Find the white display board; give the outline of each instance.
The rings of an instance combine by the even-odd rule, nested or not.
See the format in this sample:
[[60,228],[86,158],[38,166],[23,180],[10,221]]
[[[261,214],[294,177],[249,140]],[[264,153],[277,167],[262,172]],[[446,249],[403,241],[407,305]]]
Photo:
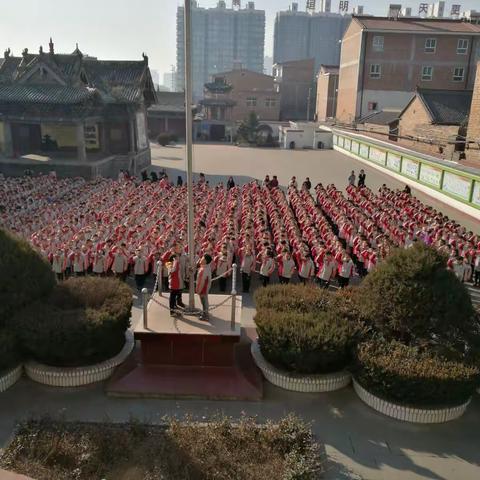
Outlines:
[[439,169],[426,164],[422,164],[420,172],[420,180],[430,185],[440,188],[441,186],[442,171]]
[[387,167],[395,171],[399,172],[401,167],[401,156],[390,152],[388,152],[387,159]]
[[480,181],[475,181],[473,196],[472,201],[473,204],[480,206]]
[[360,144],[356,141],[352,141],[351,148],[351,152],[357,154],[358,154],[359,150],[359,146]]
[[376,163],[383,165],[385,165],[386,156],[386,152],[382,150],[372,147],[370,147],[369,158]]
[[412,178],[418,179],[419,166],[419,163],[413,160],[407,158],[403,158],[402,167],[402,173]]
[[351,143],[352,143],[350,139],[346,138],[345,137],[344,147],[345,149],[350,151],[351,149]]
[[455,195],[463,199],[468,201],[470,197],[471,183],[472,183],[470,179],[461,176],[450,172],[445,172],[444,177],[442,189],[444,191]]
[[359,149],[359,153],[362,157],[367,158],[369,158],[369,148],[367,145],[361,144]]

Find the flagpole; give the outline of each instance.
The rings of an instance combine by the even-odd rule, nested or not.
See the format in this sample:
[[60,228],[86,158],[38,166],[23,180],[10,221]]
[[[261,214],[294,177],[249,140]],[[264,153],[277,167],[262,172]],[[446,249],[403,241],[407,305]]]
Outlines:
[[194,222],[193,176],[193,118],[192,105],[193,101],[192,86],[191,57],[191,0],[184,0],[184,37],[185,59],[185,99],[186,121],[186,156],[187,178],[187,197],[188,219],[188,245],[189,263],[190,267],[189,272],[189,309],[193,311],[195,298],[194,279],[195,255]]

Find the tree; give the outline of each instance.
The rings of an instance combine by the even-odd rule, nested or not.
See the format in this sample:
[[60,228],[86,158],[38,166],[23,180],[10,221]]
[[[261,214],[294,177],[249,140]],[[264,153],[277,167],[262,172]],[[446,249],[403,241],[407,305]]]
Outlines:
[[452,272],[446,269],[446,256],[420,242],[410,249],[398,249],[372,272],[361,285],[358,308],[361,316],[385,338],[396,340],[408,345],[429,344],[438,348],[465,353],[478,339],[479,328],[477,318],[468,291]]
[[256,113],[252,111],[248,116],[240,125],[238,129],[238,135],[242,140],[251,144],[256,143],[259,125],[258,117],[257,117]]

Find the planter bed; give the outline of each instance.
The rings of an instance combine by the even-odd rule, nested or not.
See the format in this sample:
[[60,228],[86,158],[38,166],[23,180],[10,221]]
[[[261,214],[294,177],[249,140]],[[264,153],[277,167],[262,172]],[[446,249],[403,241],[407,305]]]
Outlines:
[[134,346],[134,339],[133,334],[130,330],[126,332],[126,340],[123,348],[117,355],[103,362],[93,365],[82,367],[73,367],[67,368],[47,366],[34,361],[30,361],[25,364],[26,373],[29,378],[41,384],[58,387],[76,387],[90,384],[102,381],[108,379],[113,373],[116,367],[125,361],[132,351]]
[[0,374],[0,393],[5,391],[12,386],[19,380],[22,375],[23,371],[23,367],[24,366],[20,365],[4,373]]
[[265,377],[269,382],[281,388],[292,391],[307,393],[317,393],[335,391],[348,386],[351,380],[351,376],[349,372],[344,371],[328,374],[308,375],[296,374],[283,371],[275,367],[266,360],[262,354],[257,340],[251,344],[251,351],[254,361]]
[[354,390],[362,401],[375,410],[385,415],[402,421],[427,424],[438,423],[443,423],[457,419],[463,415],[471,400],[470,399],[464,404],[457,406],[433,409],[409,407],[389,402],[378,397],[369,392],[364,388],[353,378]]

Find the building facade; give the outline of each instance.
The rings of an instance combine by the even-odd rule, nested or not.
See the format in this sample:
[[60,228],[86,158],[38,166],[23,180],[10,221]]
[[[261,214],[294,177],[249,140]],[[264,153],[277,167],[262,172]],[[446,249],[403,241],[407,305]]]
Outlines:
[[388,109],[403,109],[411,99],[418,88],[453,90],[472,90],[475,79],[476,64],[480,56],[480,26],[458,20],[405,18],[394,19],[374,17],[354,17],[342,40],[338,99],[337,104],[337,118],[344,123],[352,123],[373,112]]
[[204,97],[200,102],[203,108],[202,134],[205,139],[216,140],[221,140],[228,136],[228,132],[235,132],[235,126],[246,119],[252,111],[256,114],[260,122],[278,121],[280,116],[280,95],[276,90],[273,77],[248,70],[240,69],[214,75],[211,82],[205,84]]
[[[263,74],[264,66],[265,19],[265,10],[256,10],[254,2],[248,2],[244,8],[237,6],[233,8],[227,8],[225,1],[220,0],[215,8],[200,8],[196,2],[192,0],[192,71],[194,100],[202,97],[204,84],[209,81],[210,77],[217,73],[231,70],[236,66]],[[184,91],[185,81],[184,24],[184,7],[179,7],[177,11],[177,91]]]
[[351,16],[325,12],[301,12],[294,4],[290,10],[278,12],[276,16],[274,28],[274,64],[313,58],[315,62],[315,71],[317,72],[321,64],[330,65],[338,65],[340,60],[341,40],[351,20]]
[[0,170],[8,175],[20,174],[26,169],[47,173],[53,170],[63,176],[78,175],[90,177],[100,174],[106,176],[116,175],[119,169],[129,169],[133,174],[150,164],[150,149],[147,134],[146,108],[157,99],[148,65],[148,57],[144,56],[143,61],[104,61],[84,55],[77,47],[72,54],[57,54],[50,39],[49,52],[44,52],[41,46],[38,54],[30,54],[26,48],[19,57],[12,56],[8,48],[0,62]]
[[282,121],[313,120],[315,113],[316,86],[314,81],[315,73],[315,59],[306,59],[275,64],[273,70],[277,90],[280,94],[280,118]]
[[339,67],[337,66],[321,65],[317,78],[316,116],[316,120],[323,122],[336,117],[336,111],[338,90],[339,72]]

